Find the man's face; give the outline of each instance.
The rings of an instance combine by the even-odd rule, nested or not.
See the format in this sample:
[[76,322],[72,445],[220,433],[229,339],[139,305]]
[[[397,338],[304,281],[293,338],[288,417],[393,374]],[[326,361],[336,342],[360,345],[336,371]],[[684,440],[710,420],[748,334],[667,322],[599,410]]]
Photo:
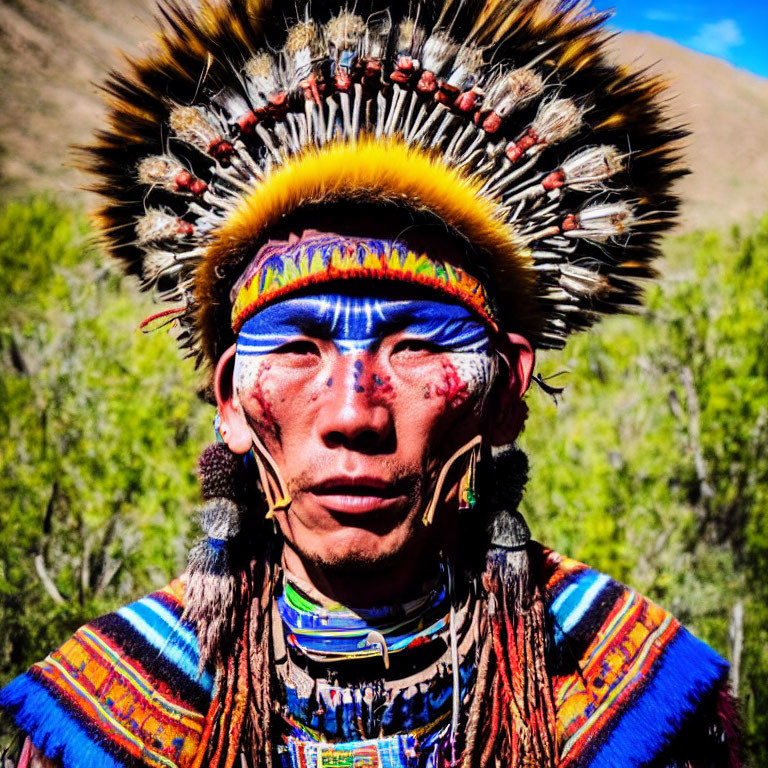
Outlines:
[[288,511],[277,516],[287,542],[304,559],[327,568],[379,568],[417,551],[426,536],[421,517],[431,498],[437,474],[448,457],[480,431],[485,401],[496,374],[496,359],[486,327],[469,309],[433,298],[377,299],[343,293],[295,297],[266,308],[249,320],[239,333],[234,374],[235,404],[276,461],[293,502]]

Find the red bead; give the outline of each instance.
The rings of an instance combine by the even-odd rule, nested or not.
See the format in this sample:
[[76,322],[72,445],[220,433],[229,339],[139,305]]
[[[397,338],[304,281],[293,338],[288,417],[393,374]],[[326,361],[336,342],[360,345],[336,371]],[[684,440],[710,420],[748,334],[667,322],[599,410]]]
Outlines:
[[476,107],[478,100],[478,93],[474,90],[470,90],[462,93],[457,97],[454,103],[454,106],[458,111],[466,113],[472,112]]
[[372,95],[376,93],[379,87],[381,80],[381,62],[369,60],[365,62],[364,71],[362,77],[362,83],[367,94]]
[[439,80],[438,83],[438,91],[435,98],[438,103],[445,105],[452,105],[455,101],[459,93],[459,89],[457,87],[450,85],[443,80]]
[[565,175],[562,170],[558,170],[551,173],[541,182],[544,189],[548,191],[560,188],[565,183]]
[[211,142],[208,148],[208,154],[220,162],[226,162],[231,158],[235,151],[233,145],[220,137],[218,137]]
[[321,100],[316,76],[313,73],[308,79],[301,82],[300,85],[303,91],[305,99],[309,101],[313,101],[319,105]]
[[194,234],[194,229],[193,225],[188,222],[184,221],[183,219],[179,219],[177,225],[177,234],[184,236],[188,236]]
[[536,145],[538,142],[538,137],[536,133],[531,129],[529,129],[527,134],[521,138],[518,144],[522,150],[524,152]]
[[507,159],[512,163],[517,163],[523,155],[524,151],[520,144],[514,142],[510,142],[507,146],[505,152]]
[[259,121],[258,116],[252,111],[248,111],[236,121],[242,133],[248,135],[252,133]]
[[197,195],[202,195],[207,189],[207,185],[204,181],[195,178],[189,185],[189,189],[192,194]]
[[573,214],[568,214],[564,219],[562,225],[562,231],[570,231],[578,229],[579,225],[578,217]]
[[194,177],[186,170],[181,170],[177,175],[174,181],[175,185],[177,191],[184,191],[188,189]]
[[285,92],[280,92],[269,96],[267,110],[269,116],[276,120],[282,119],[287,114],[289,106],[288,99],[288,94]]
[[425,71],[421,76],[416,87],[419,92],[423,94],[431,94],[436,92],[438,88],[437,80],[433,72]]
[[347,92],[351,88],[352,82],[351,77],[345,72],[341,71],[336,74],[334,79],[335,81],[336,89],[340,92]]
[[497,113],[492,111],[482,122],[482,127],[487,133],[492,134],[496,133],[500,128],[502,124],[502,118]]

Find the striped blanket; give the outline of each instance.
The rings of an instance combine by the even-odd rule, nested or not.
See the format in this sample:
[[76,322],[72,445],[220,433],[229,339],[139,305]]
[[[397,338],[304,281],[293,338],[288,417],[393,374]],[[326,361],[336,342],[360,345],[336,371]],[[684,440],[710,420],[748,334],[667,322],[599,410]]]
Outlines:
[[[41,752],[67,768],[88,765],[109,768],[148,766],[190,768],[200,750],[214,681],[209,672],[198,673],[198,647],[193,628],[181,621],[184,586],[177,580],[164,589],[82,627],[63,646],[0,691],[0,703]],[[654,762],[705,700],[724,685],[728,666],[716,653],[691,635],[667,613],[629,589],[583,565],[543,549],[539,553],[553,629],[551,667],[563,768],[639,766]]]

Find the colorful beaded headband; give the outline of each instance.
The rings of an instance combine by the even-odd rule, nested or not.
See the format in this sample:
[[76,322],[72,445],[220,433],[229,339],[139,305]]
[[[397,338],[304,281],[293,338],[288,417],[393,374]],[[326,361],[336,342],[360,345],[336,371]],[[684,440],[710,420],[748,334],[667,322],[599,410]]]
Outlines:
[[497,326],[486,291],[480,281],[461,268],[450,263],[413,250],[401,243],[375,239],[342,237],[337,235],[316,235],[289,243],[267,243],[232,289],[232,329],[236,334],[251,316],[266,305],[304,288],[332,281],[365,278],[369,279],[400,281],[433,289],[467,306],[478,314],[493,328]]

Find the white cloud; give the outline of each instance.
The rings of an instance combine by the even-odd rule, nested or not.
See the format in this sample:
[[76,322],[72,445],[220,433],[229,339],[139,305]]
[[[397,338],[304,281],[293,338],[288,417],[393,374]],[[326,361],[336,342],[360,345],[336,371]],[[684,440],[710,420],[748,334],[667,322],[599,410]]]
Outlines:
[[681,20],[687,17],[678,12],[655,8],[652,8],[645,11],[643,15],[647,19],[651,21],[671,22]]
[[717,56],[726,58],[732,48],[743,45],[745,41],[740,28],[734,19],[724,19],[718,22],[702,24],[697,33],[689,42],[690,46],[707,53]]

